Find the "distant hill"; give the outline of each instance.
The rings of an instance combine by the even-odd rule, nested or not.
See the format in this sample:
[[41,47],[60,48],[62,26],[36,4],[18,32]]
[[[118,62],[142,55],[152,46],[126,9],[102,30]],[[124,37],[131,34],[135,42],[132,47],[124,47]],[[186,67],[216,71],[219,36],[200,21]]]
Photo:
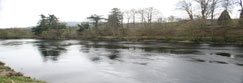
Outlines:
[[81,23],[82,22],[66,22],[67,24],[67,26],[78,26],[76,25]]

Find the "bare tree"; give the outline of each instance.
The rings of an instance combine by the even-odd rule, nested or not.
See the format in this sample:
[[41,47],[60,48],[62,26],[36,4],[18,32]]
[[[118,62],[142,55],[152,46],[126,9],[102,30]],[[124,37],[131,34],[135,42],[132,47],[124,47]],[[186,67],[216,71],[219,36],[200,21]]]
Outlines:
[[144,23],[145,19],[144,15],[145,13],[145,9],[140,9],[139,11],[138,9],[138,14],[142,15],[141,16],[141,23]]
[[243,23],[242,25],[243,19],[243,4],[242,0],[240,0],[237,2],[240,7],[241,7],[240,11],[241,13],[240,14],[240,18],[239,22],[241,27],[243,27]]
[[127,21],[127,27],[129,27],[130,20],[132,17],[132,15],[130,11],[124,11],[123,14],[124,12],[124,17]]
[[146,8],[146,14],[147,22],[151,24],[152,22],[153,16],[153,12],[154,8],[152,7],[148,7],[150,8]]
[[211,16],[211,20],[215,19],[214,18],[216,9],[220,7],[219,6],[218,4],[220,3],[220,0],[211,0],[210,8]]
[[195,0],[196,2],[200,4],[201,12],[202,17],[203,19],[207,19],[207,18],[210,14],[211,11],[209,10],[210,8],[210,1],[212,0]]
[[168,19],[169,22],[175,22],[175,17],[173,16],[169,16]]
[[162,14],[159,12],[160,11],[152,7],[147,8],[143,9],[145,10],[144,16],[145,18],[144,19],[148,21],[146,22],[151,24],[154,19],[156,20],[160,17],[162,17],[160,15]]
[[164,18],[163,17],[159,17],[157,20],[158,23],[163,23],[164,22]]
[[240,18],[243,18],[243,4],[242,0],[238,0],[240,1],[236,1],[236,4],[240,6],[241,10],[240,8],[241,15],[240,13]]
[[133,22],[134,25],[136,21],[136,16],[137,12],[136,9],[132,9],[131,11]]
[[239,0],[239,4],[241,8],[242,11],[243,9],[243,4],[242,0]]
[[192,2],[187,0],[183,0],[178,3],[179,7],[178,9],[185,11],[188,15],[191,20],[195,19],[194,18],[193,15],[193,11]]
[[239,2],[241,9],[241,11],[240,18],[243,19],[243,4],[242,0],[239,1]]
[[222,6],[225,10],[229,11],[233,6],[234,3],[233,0],[222,0]]

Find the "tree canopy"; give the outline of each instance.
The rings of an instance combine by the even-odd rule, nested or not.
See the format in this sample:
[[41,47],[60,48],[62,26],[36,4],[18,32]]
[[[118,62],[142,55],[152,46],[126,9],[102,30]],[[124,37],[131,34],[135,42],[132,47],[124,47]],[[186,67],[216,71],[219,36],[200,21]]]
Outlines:
[[113,8],[110,15],[109,14],[108,23],[113,24],[113,27],[116,28],[121,27],[122,26],[123,16],[122,11],[121,13],[120,9],[117,8]]
[[54,15],[48,14],[50,15],[46,16],[42,14],[41,15],[40,14],[41,18],[37,26],[32,29],[32,31],[36,34],[34,35],[38,35],[42,34],[43,31],[46,31],[50,29],[62,29],[66,28],[66,24],[64,23],[59,22],[59,19]]
[[89,17],[86,18],[89,19],[95,22],[94,23],[95,28],[97,28],[99,23],[99,21],[100,21],[105,18],[102,18],[102,16],[96,14],[92,15]]

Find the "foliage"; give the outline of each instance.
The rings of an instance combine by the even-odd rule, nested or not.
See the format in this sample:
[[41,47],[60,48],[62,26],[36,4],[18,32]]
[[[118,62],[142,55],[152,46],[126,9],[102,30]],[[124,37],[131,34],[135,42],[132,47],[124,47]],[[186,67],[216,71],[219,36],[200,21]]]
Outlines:
[[114,28],[118,28],[122,26],[123,16],[122,11],[121,13],[120,9],[116,8],[113,8],[110,15],[109,14],[108,23]]
[[32,28],[32,30],[35,34],[36,35],[41,35],[43,31],[47,31],[51,29],[65,29],[66,28],[66,24],[64,23],[59,22],[58,18],[54,15],[48,15],[48,17],[46,17],[46,16],[42,14],[41,17],[41,19],[36,27]]
[[95,22],[94,23],[95,28],[97,28],[99,23],[99,21],[100,21],[105,18],[102,18],[102,16],[94,14],[95,15],[92,15],[89,17],[86,18],[89,19]]
[[0,83],[45,83],[47,82],[43,82],[32,79],[29,77],[28,77],[22,76],[24,75],[18,72],[16,72],[12,69],[10,67],[4,66],[4,63],[0,62]]
[[78,28],[78,32],[82,32],[90,27],[89,23],[80,23],[82,24],[78,24],[79,30]]
[[[33,33],[29,30],[19,30],[15,29],[7,30],[0,30],[0,37],[2,38],[6,37],[11,38],[26,38],[24,37],[31,38],[41,38],[56,39],[89,38],[95,39],[98,38],[124,38],[133,39],[131,38],[140,39],[138,38],[145,39],[151,39],[170,40],[174,39],[179,40],[187,40],[200,42],[201,41],[221,41],[238,40],[242,39],[243,34],[240,33],[243,29],[232,30],[239,27],[239,24],[243,24],[241,19],[232,20],[227,9],[223,11],[218,20],[214,20],[215,13],[211,13],[218,9],[219,3],[215,4],[220,0],[194,0],[200,8],[200,12],[193,11],[194,2],[190,2],[189,0],[183,0],[180,3],[180,8],[188,13],[189,19],[182,19],[175,16],[166,17],[166,18],[159,16],[161,15],[158,10],[152,7],[141,9],[134,9],[128,10],[124,12],[117,8],[113,8],[110,13],[107,19],[100,23],[104,18],[100,15],[95,14],[88,17],[89,22],[84,22],[75,26],[71,27],[67,27],[65,23],[60,22],[55,15],[50,15],[46,16],[41,14],[41,19],[37,25],[37,26],[32,29]],[[241,18],[243,18],[243,13],[241,10]],[[234,36],[237,39],[229,39]],[[211,16],[210,21],[207,17]],[[124,18],[127,22],[123,23]],[[92,22],[94,25],[89,26]],[[201,15],[194,15],[199,13]],[[132,21],[130,24],[130,19]]]
[[27,77],[16,76],[12,77],[2,76],[0,76],[0,83],[47,83],[45,82],[37,81]]

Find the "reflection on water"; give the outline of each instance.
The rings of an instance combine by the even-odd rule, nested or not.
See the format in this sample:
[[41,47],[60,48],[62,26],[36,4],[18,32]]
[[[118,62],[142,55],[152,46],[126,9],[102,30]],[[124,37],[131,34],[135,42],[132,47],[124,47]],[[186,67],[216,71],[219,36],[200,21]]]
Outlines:
[[73,40],[48,40],[20,39],[15,40],[0,40],[0,61],[4,61],[7,65],[12,67],[17,71],[22,72],[26,75],[41,80],[47,81],[51,83],[242,83],[243,81],[243,50],[242,46],[228,45],[193,44],[177,43],[167,43],[145,42],[108,41],[95,41]]
[[61,54],[62,53],[66,52],[67,51],[64,45],[60,44],[60,42],[58,41],[52,41],[48,40],[50,41],[42,41],[38,42],[37,46],[40,52],[44,59],[44,63],[45,62],[49,60],[53,60],[54,61],[58,60],[58,58]]

